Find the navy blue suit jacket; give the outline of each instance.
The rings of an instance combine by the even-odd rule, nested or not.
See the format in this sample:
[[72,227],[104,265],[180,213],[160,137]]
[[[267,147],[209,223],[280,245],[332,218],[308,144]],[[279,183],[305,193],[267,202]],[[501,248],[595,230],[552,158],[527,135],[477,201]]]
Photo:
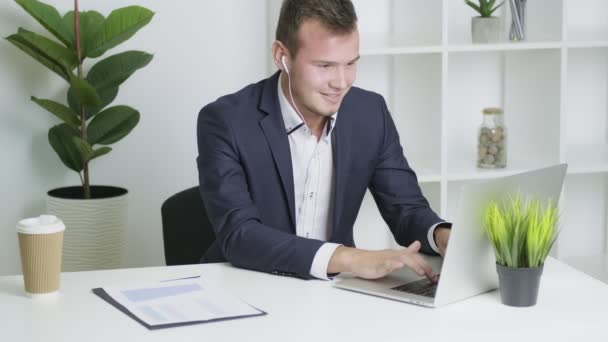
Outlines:
[[[224,96],[204,107],[199,114],[197,131],[199,155],[197,159],[201,195],[217,239],[202,258],[204,262],[229,261],[235,266],[278,274],[295,276],[308,279],[313,257],[324,241],[299,237],[295,233],[294,185],[289,143],[279,104],[277,89],[279,72],[269,78],[248,86],[236,93]],[[344,98],[339,110],[339,117],[332,132],[335,186],[334,191],[335,206],[329,241],[354,247],[353,227],[365,193],[369,188],[383,217],[399,244],[406,246],[416,240],[422,242],[422,252],[434,254],[427,241],[428,228],[442,220],[431,210],[419,187],[416,176],[405,159],[396,128],[382,96],[353,86]]]

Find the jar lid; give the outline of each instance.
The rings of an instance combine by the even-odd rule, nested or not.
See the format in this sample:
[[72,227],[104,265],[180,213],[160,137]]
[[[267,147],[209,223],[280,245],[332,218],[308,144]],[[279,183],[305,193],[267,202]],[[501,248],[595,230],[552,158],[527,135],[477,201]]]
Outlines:
[[484,108],[482,112],[483,112],[484,116],[486,114],[503,114],[503,110],[501,108],[495,107],[490,107],[488,108]]

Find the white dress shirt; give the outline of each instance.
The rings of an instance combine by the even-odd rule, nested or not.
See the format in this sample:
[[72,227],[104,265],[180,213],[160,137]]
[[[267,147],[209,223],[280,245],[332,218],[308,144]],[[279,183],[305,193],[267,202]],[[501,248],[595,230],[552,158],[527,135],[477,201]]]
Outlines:
[[[334,186],[334,170],[331,134],[336,123],[338,113],[333,114],[327,122],[320,139],[315,136],[302,118],[293,108],[282,91],[279,77],[278,86],[278,92],[279,102],[290,146],[294,184],[296,231],[296,235],[307,238],[327,241],[330,237],[334,204],[333,192]],[[332,255],[335,250],[340,244],[326,242],[316,253],[311,266],[310,274],[316,278],[328,280],[327,268]],[[429,229],[427,236],[432,249],[438,252],[433,236],[433,232],[438,223]]]

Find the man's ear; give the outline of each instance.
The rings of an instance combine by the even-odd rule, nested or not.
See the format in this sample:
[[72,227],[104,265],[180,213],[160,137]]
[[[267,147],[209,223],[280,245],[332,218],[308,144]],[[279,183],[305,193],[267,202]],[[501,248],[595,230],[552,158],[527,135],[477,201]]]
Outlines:
[[285,67],[283,64],[282,60],[285,55],[286,59],[289,54],[286,48],[283,44],[283,43],[277,40],[275,40],[272,44],[272,55],[273,61],[276,67],[281,70],[286,72]]

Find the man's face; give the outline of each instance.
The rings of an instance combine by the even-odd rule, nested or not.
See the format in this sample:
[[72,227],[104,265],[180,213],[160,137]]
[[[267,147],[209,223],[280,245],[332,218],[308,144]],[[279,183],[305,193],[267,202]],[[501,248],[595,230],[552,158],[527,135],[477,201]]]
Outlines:
[[342,100],[356,79],[356,63],[359,58],[359,35],[357,29],[345,34],[339,34],[331,33],[316,20],[307,20],[300,27],[298,32],[299,48],[289,67],[293,95],[296,100],[296,104],[304,114],[327,117],[337,112]]

